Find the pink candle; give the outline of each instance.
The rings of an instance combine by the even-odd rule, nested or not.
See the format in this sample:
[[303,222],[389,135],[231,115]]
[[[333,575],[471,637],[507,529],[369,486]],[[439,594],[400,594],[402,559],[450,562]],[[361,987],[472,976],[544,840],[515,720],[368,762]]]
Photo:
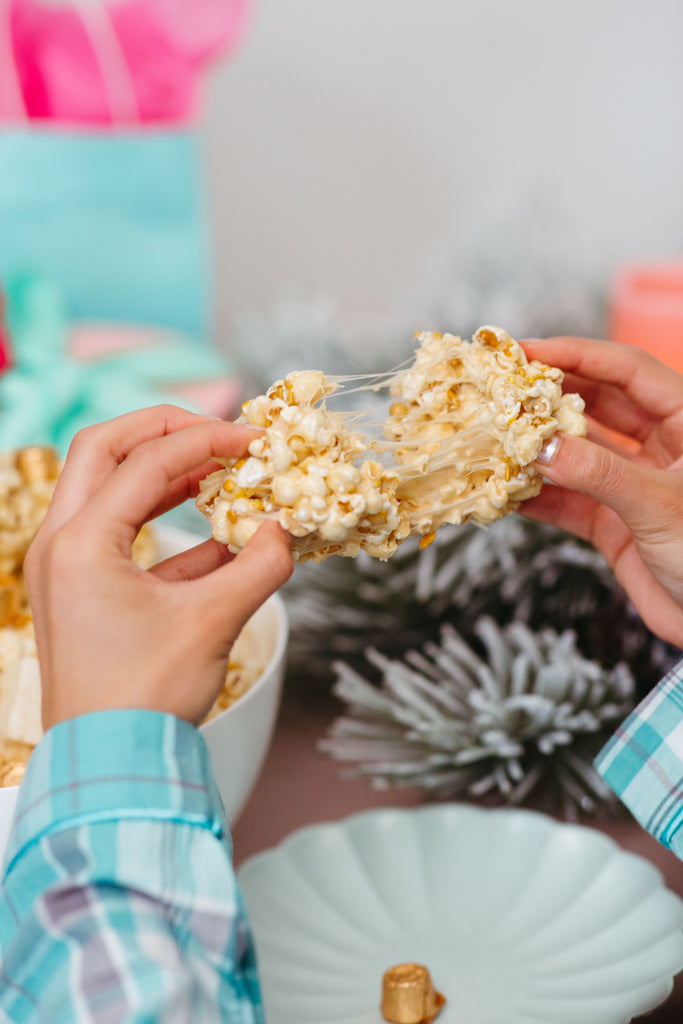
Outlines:
[[616,275],[611,289],[609,315],[609,334],[612,340],[641,347],[671,367],[683,373],[683,259],[674,261],[624,267]]

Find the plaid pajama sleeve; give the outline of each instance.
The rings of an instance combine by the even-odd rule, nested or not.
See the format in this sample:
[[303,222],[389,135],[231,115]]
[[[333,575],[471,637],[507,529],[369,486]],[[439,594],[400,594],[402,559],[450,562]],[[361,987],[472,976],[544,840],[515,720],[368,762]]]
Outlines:
[[147,711],[103,711],[60,723],[45,736],[32,755],[19,794],[0,890],[0,1022],[156,1022],[262,1024],[263,1017],[253,946],[233,868],[228,828],[203,739],[197,729],[173,716]]
[[596,769],[631,811],[637,820],[663,844],[683,859],[683,660],[674,668],[633,711],[594,761]]

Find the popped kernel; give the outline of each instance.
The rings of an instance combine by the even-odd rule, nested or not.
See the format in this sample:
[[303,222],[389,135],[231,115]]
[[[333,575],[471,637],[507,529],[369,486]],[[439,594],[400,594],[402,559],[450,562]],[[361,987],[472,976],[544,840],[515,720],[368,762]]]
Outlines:
[[46,512],[54,490],[59,471],[59,461],[56,451],[49,447],[32,446],[14,451],[0,453],[0,573],[12,576],[20,576],[25,554],[32,539]]

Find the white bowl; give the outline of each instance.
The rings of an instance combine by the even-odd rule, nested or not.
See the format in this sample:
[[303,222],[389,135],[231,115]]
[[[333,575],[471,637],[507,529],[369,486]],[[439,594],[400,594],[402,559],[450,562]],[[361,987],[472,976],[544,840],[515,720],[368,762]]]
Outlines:
[[[244,808],[260,773],[268,751],[281,699],[288,635],[288,620],[284,602],[276,593],[250,618],[249,627],[263,646],[264,669],[246,693],[233,704],[200,727],[210,753],[214,773],[229,822],[233,823]],[[160,526],[156,530],[159,561],[201,542],[203,538],[174,527]],[[19,787],[0,788],[0,863],[4,855]]]
[[0,788],[0,864],[2,863],[8,839],[18,792],[18,786]]
[[257,630],[267,652],[268,660],[264,670],[247,692],[228,708],[200,727],[210,752],[213,769],[229,822],[234,822],[247,802],[262,768],[270,743],[281,698],[288,633],[288,621],[284,603],[278,595],[273,595],[252,617],[250,624]]

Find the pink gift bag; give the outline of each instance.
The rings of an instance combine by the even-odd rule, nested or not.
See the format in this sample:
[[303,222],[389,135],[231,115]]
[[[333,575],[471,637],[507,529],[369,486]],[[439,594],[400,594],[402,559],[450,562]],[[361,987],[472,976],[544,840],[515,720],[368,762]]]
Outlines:
[[184,123],[196,117],[199,82],[206,64],[235,44],[245,23],[246,0],[140,0],[47,2],[43,0],[1,0],[4,9],[0,61],[0,120],[48,120],[74,124],[113,124]]
[[238,37],[244,21],[245,0],[120,0],[116,3],[48,3],[43,0],[0,0],[0,281],[28,274],[46,278],[59,288],[74,319],[136,322],[169,327],[204,337],[210,333],[210,278],[203,172],[194,124],[200,82],[205,65]]

